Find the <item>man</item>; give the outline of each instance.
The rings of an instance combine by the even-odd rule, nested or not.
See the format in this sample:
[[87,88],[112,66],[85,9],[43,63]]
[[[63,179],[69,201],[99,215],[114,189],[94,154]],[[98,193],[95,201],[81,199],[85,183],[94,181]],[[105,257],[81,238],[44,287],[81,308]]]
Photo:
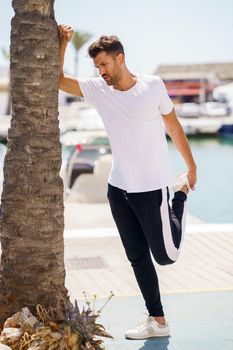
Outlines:
[[[193,190],[196,182],[196,167],[187,138],[176,116],[173,104],[169,97],[165,85],[159,76],[132,74],[126,66],[124,49],[117,36],[102,36],[88,48],[88,52],[98,70],[101,77],[91,78],[74,78],[63,75],[63,67],[66,44],[71,40],[73,31],[70,26],[58,25],[60,40],[60,89],[74,95],[83,97],[87,101],[93,104],[101,116],[108,134],[112,152],[112,167],[108,181],[108,190],[107,194],[112,214],[119,232],[127,256],[132,266],[149,314],[147,320],[139,326],[126,332],[125,337],[133,339],[144,339],[152,337],[169,335],[169,325],[164,316],[163,307],[161,303],[158,279],[151,257],[150,250],[156,262],[162,265],[172,264],[178,259],[184,234],[186,203],[189,188]],[[187,164],[188,172],[179,178],[173,190],[175,191],[171,207],[169,203],[169,190],[173,184],[173,177],[171,172],[166,137],[163,122],[167,132]]]

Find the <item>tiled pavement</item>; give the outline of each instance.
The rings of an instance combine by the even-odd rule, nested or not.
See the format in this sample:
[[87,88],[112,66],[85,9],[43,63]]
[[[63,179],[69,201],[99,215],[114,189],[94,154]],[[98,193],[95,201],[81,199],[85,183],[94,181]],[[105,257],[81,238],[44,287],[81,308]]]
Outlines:
[[[117,297],[128,296],[135,296],[140,294],[130,265],[126,257],[119,236],[114,236],[65,239],[65,257],[67,272],[67,277],[66,282],[72,298],[82,298],[84,289],[89,295],[96,294],[100,297],[105,297],[112,289]],[[233,232],[225,232],[212,232],[186,233],[183,243],[181,254],[177,261],[173,265],[161,266],[155,263],[156,269],[159,277],[161,293],[165,294],[183,292],[207,291],[216,290],[233,290]]]

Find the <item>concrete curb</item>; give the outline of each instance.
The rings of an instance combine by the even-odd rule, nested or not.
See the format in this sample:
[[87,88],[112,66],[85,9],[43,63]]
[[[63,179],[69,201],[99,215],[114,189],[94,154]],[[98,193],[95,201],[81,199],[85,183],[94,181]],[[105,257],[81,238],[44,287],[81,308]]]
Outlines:
[[[66,229],[64,232],[64,238],[67,239],[75,239],[95,237],[114,237],[118,236],[118,232],[116,228],[100,228],[78,229]],[[233,223],[228,223],[230,224],[196,224],[186,225],[186,233],[189,234],[195,234],[199,233],[203,234],[208,233],[233,233]]]

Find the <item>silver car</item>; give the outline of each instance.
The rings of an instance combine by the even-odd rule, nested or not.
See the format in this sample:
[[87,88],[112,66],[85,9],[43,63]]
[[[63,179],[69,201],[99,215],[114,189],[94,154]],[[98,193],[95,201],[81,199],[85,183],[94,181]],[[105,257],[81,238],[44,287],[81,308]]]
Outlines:
[[177,112],[178,116],[182,118],[196,118],[201,116],[201,114],[200,105],[196,103],[191,102],[189,103],[183,103],[180,107]]

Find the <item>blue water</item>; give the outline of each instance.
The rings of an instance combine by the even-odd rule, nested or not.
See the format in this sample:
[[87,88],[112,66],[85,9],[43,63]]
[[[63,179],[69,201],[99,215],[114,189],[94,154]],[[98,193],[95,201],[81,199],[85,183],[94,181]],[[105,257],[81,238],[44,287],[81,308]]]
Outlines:
[[[226,140],[216,137],[200,137],[194,136],[189,138],[190,145],[198,168],[198,179],[195,191],[191,191],[188,204],[188,212],[199,218],[203,221],[209,223],[233,223],[233,140]],[[177,174],[182,173],[183,170],[186,170],[186,165],[179,153],[172,142],[169,142],[169,149],[174,173]]]

